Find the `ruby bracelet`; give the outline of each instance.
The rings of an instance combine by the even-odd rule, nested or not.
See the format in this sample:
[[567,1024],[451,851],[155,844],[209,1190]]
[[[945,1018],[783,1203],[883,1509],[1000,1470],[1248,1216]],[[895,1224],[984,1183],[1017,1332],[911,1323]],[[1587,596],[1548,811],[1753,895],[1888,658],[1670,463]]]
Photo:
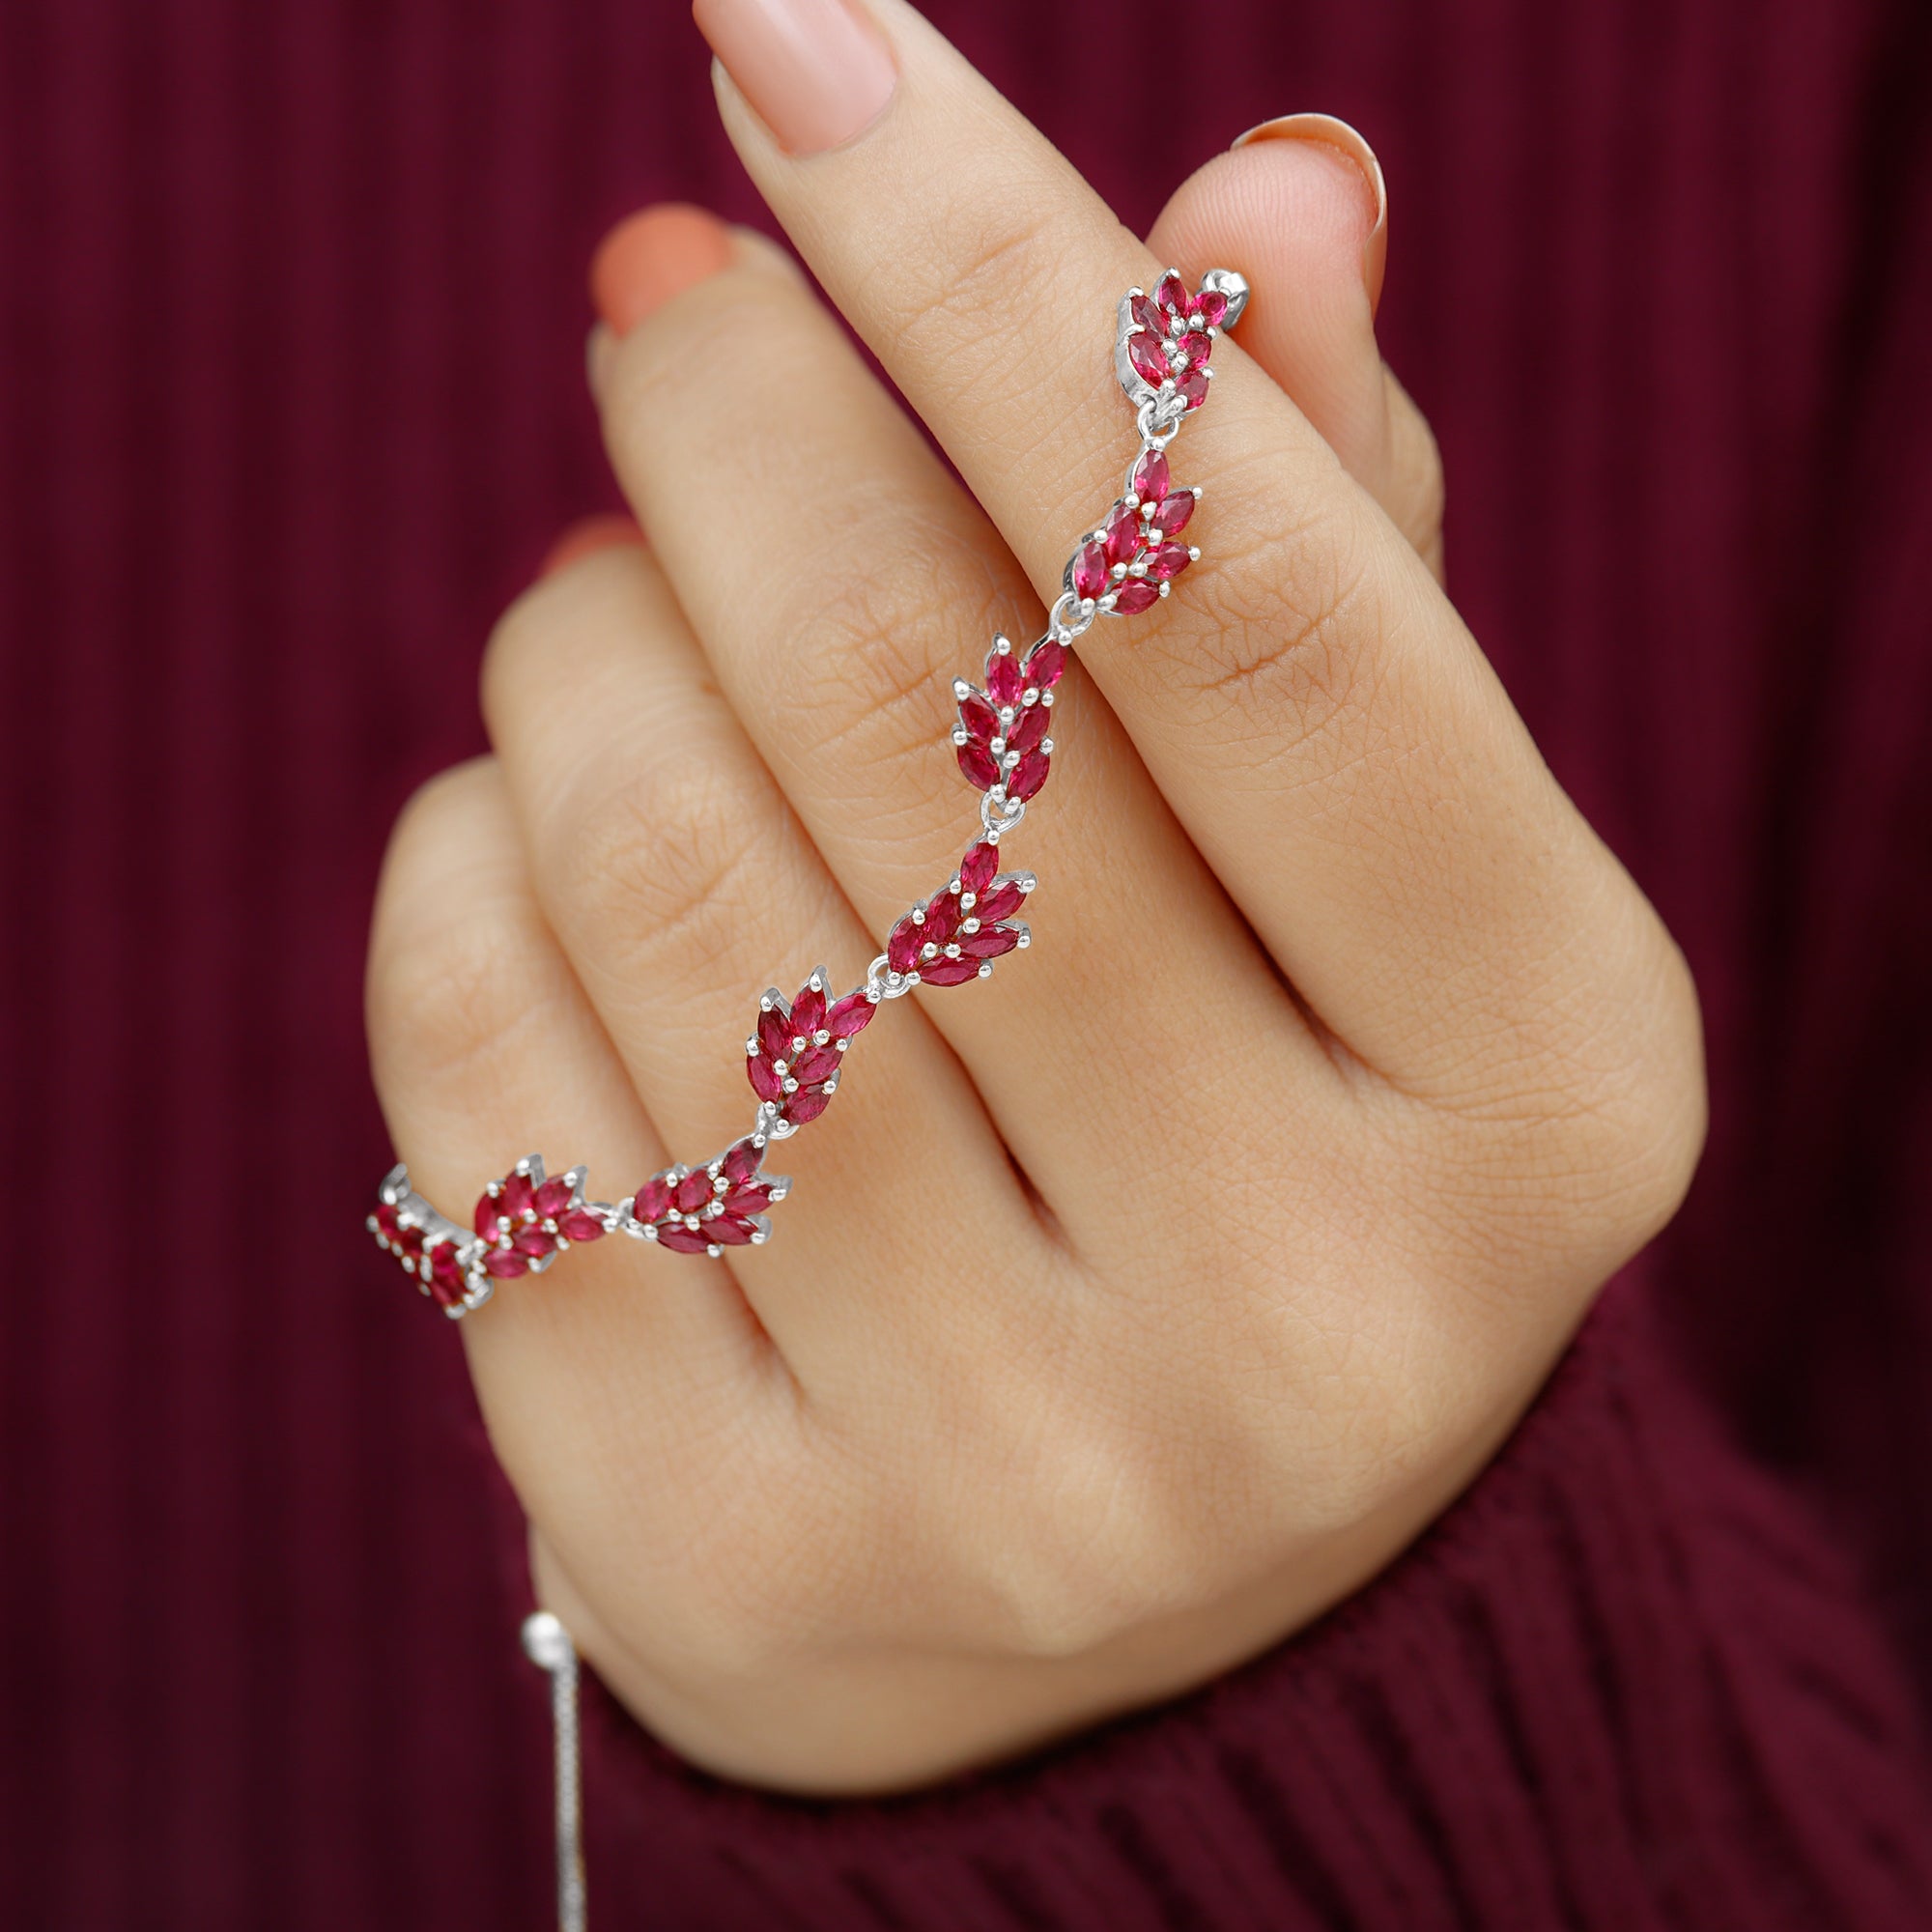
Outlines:
[[1237,321],[1249,296],[1243,276],[1212,270],[1191,297],[1177,270],[1167,270],[1151,294],[1133,289],[1119,302],[1115,371],[1135,412],[1141,446],[1105,522],[1080,538],[1042,634],[1022,655],[1004,635],[993,639],[981,687],[954,680],[958,717],[951,734],[960,771],[980,794],[980,828],[947,883],[895,924],[861,984],[834,998],[826,969],[816,968],[792,999],[768,988],[745,1045],[747,1075],[757,1101],[752,1130],[704,1163],[665,1168],[616,1206],[586,1200],[582,1167],[553,1179],[533,1154],[484,1189],[468,1229],[448,1219],[412,1189],[402,1164],[385,1177],[367,1227],[452,1320],[482,1306],[498,1281],[543,1271],[570,1248],[617,1232],[677,1252],[716,1256],[770,1237],[769,1209],[789,1191],[789,1180],[764,1171],[768,1150],[824,1113],[838,1089],[848,1049],[883,1004],[920,987],[950,987],[989,976],[997,959],[1029,944],[1029,927],[1015,917],[1037,884],[1031,872],[1000,869],[1000,847],[1046,782],[1054,753],[1051,710],[1072,643],[1101,615],[1126,616],[1152,609],[1201,553],[1183,540],[1202,490],[1173,484],[1166,451],[1185,418],[1208,397],[1214,341]]

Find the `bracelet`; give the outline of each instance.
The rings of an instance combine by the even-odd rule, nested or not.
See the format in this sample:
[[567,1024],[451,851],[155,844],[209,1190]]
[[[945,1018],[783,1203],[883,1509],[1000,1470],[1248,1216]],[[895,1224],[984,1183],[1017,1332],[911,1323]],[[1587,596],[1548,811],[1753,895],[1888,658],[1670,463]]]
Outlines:
[[747,1075],[757,1101],[752,1130],[704,1163],[666,1167],[616,1207],[585,1199],[583,1167],[552,1179],[534,1153],[487,1186],[466,1230],[413,1191],[400,1163],[382,1182],[369,1232],[452,1320],[487,1302],[498,1281],[542,1272],[572,1247],[617,1232],[678,1252],[713,1256],[769,1239],[769,1208],[786,1196],[790,1181],[763,1169],[768,1150],[824,1113],[838,1089],[847,1051],[883,1004],[920,987],[949,987],[990,976],[996,959],[1029,945],[1029,927],[1015,917],[1037,883],[1031,872],[1001,869],[1000,846],[1044,785],[1055,751],[1050,713],[1071,644],[1100,616],[1129,616],[1153,608],[1201,553],[1181,540],[1203,492],[1172,483],[1166,452],[1181,424],[1208,396],[1213,342],[1238,320],[1250,293],[1238,272],[1212,270],[1191,297],[1177,270],[1167,270],[1151,294],[1133,288],[1118,304],[1115,372],[1135,412],[1141,445],[1106,521],[1083,535],[1067,562],[1043,633],[1022,655],[1005,636],[995,636],[980,687],[954,680],[958,718],[951,734],[960,771],[980,794],[980,829],[947,883],[895,923],[860,986],[834,998],[826,969],[816,967],[793,998],[768,988],[745,1045]]

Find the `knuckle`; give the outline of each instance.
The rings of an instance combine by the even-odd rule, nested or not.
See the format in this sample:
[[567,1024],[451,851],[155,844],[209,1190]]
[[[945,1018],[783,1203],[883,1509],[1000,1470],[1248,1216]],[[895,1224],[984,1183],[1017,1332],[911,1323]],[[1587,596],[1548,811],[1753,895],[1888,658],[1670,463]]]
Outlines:
[[573,780],[551,818],[539,887],[577,930],[592,934],[601,958],[641,965],[672,947],[706,963],[724,957],[749,905],[755,848],[754,831],[744,800],[706,746],[667,736],[644,751],[627,744],[618,754],[593,761]]
[[892,773],[895,791],[901,783],[905,754],[928,748],[952,715],[952,684],[962,631],[982,623],[989,634],[1012,600],[1003,571],[980,547],[962,551],[949,534],[900,521],[890,554],[818,602],[804,584],[798,619],[787,628],[794,646],[779,656],[774,695],[810,747],[812,756],[857,772],[874,768]]
[[1042,184],[1035,193],[1017,184],[1005,194],[962,197],[938,212],[945,228],[930,247],[907,250],[908,271],[881,292],[877,313],[884,332],[882,358],[890,364],[901,356],[914,357],[923,369],[984,372],[984,351],[1009,341],[1013,314],[1037,312],[1049,301],[1070,249],[1062,199]]
[[1236,530],[1222,538],[1219,563],[1194,590],[1194,617],[1175,639],[1173,673],[1191,687],[1193,701],[1219,719],[1230,739],[1253,744],[1258,759],[1289,759],[1312,740],[1371,710],[1382,668],[1376,582],[1363,534],[1353,521],[1326,513],[1300,526],[1266,526]]

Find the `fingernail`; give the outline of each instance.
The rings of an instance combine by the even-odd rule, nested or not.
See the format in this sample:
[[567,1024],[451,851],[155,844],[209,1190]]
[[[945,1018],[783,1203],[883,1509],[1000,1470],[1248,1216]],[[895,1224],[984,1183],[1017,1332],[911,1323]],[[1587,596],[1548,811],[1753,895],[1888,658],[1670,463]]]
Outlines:
[[1372,309],[1378,303],[1385,267],[1387,231],[1387,189],[1382,168],[1371,146],[1354,128],[1335,116],[1313,112],[1286,115],[1258,125],[1238,136],[1231,145],[1232,150],[1264,140],[1300,140],[1324,144],[1348,158],[1367,181],[1372,200],[1372,224],[1364,244],[1363,268]]
[[538,582],[586,556],[602,551],[619,547],[644,548],[644,536],[634,519],[614,512],[586,517],[568,526],[549,550],[535,574]]
[[703,209],[684,204],[662,204],[632,214],[610,231],[594,254],[589,272],[590,293],[597,312],[614,334],[621,337],[677,295],[728,266],[732,252],[730,233],[723,222]]
[[889,46],[867,15],[845,0],[693,0],[695,21],[736,86],[788,154],[805,157],[839,146],[863,132],[883,112],[896,86],[896,73]]

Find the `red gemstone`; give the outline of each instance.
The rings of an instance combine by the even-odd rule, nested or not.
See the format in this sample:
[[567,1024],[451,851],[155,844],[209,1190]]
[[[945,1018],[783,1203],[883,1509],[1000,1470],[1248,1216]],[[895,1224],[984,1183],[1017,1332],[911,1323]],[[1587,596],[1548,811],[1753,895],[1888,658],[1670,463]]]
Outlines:
[[477,1201],[472,1222],[475,1232],[487,1239],[494,1240],[497,1236],[502,1218],[502,1207],[499,1199],[486,1191]]
[[640,1222],[648,1222],[660,1219],[670,1210],[671,1183],[668,1175],[658,1175],[653,1177],[638,1189],[632,1205],[634,1218]]
[[802,1087],[827,1079],[838,1066],[842,1058],[834,1044],[810,1047],[792,1068],[792,1075]]
[[961,916],[958,898],[949,892],[936,895],[926,905],[923,918],[923,943],[944,945],[956,929]]
[[876,1004],[868,999],[863,988],[840,998],[828,1011],[826,1028],[835,1040],[853,1037],[868,1024],[876,1011]]
[[984,742],[998,735],[998,718],[993,706],[986,697],[975,692],[959,701],[959,716],[971,738]]
[[1072,583],[1075,593],[1083,599],[1098,598],[1104,591],[1108,582],[1106,554],[1100,542],[1090,541],[1082,545],[1075,557],[1072,574]]
[[509,1279],[524,1275],[529,1270],[527,1258],[513,1251],[493,1250],[484,1257],[482,1264],[485,1272],[497,1279]]
[[719,1163],[720,1174],[732,1185],[741,1185],[749,1180],[757,1173],[763,1151],[749,1137],[736,1143],[724,1154]]
[[961,862],[959,872],[963,891],[979,894],[998,870],[998,847],[984,841],[979,841],[969,848]]
[[769,1059],[775,1061],[788,1058],[793,1030],[785,1014],[777,1008],[760,1009],[755,1031],[761,1053]]
[[941,958],[922,968],[922,982],[933,986],[948,986],[959,984],[978,977],[979,963],[975,958]]
[[750,1244],[754,1231],[749,1223],[722,1214],[703,1224],[713,1242],[725,1246]]
[[1018,944],[1018,932],[1007,927],[993,926],[964,937],[958,942],[961,953],[976,958],[987,958],[1000,956],[1013,950]]
[[1166,320],[1152,299],[1145,295],[1137,295],[1129,298],[1129,315],[1136,328],[1159,335],[1165,331]]
[[1042,641],[1030,655],[1024,668],[1026,683],[1043,690],[1050,689],[1059,682],[1064,672],[1066,659],[1065,646],[1055,640]]
[[1024,754],[1008,779],[1007,789],[1009,797],[1022,802],[1029,801],[1039,791],[1047,777],[1050,763],[1048,754],[1037,748]]
[[1145,581],[1131,581],[1122,585],[1117,596],[1115,610],[1125,614],[1132,614],[1146,610],[1158,600],[1158,590],[1153,584]]
[[772,1191],[768,1185],[739,1187],[724,1198],[722,1210],[744,1219],[765,1211],[772,1204]]
[[711,1178],[705,1170],[698,1169],[677,1180],[671,1188],[671,1205],[678,1212],[693,1213],[711,1200],[714,1191]]
[[1117,503],[1108,520],[1104,531],[1106,560],[1111,564],[1131,562],[1142,547],[1143,533],[1137,513],[1122,503]]
[[793,1004],[790,1018],[793,1037],[809,1039],[824,1026],[827,1002],[821,987],[809,983],[800,992]]
[[1183,353],[1190,368],[1197,368],[1209,361],[1214,340],[1204,331],[1190,330],[1184,340]]
[[1045,707],[1037,704],[1024,710],[1016,721],[1008,740],[1009,749],[1023,753],[1033,749],[1046,734],[1052,717]]
[[535,1192],[532,1205],[539,1217],[546,1219],[554,1217],[568,1207],[572,1192],[571,1183],[560,1178],[548,1179]]
[[660,1230],[657,1239],[660,1245],[682,1253],[704,1253],[713,1239],[708,1234],[679,1225]]
[[820,1116],[830,1104],[831,1094],[821,1088],[804,1089],[789,1097],[786,1109],[787,1118],[796,1124],[805,1124]]
[[1015,879],[1009,878],[996,883],[976,910],[976,916],[987,924],[1009,918],[1024,903],[1027,894]]
[[534,1259],[549,1255],[556,1246],[555,1238],[539,1227],[526,1226],[518,1231],[513,1237],[512,1245],[515,1252]]
[[759,1099],[776,1102],[783,1097],[782,1078],[778,1074],[774,1063],[761,1054],[747,1057],[748,1078]]
[[986,667],[987,692],[993,705],[1004,708],[1017,703],[1023,687],[1017,656],[1009,649],[1003,652],[996,650],[989,654]]
[[499,1208],[506,1219],[516,1220],[532,1208],[535,1190],[532,1181],[526,1174],[514,1171],[504,1179],[498,1201]]
[[1181,490],[1165,498],[1161,503],[1152,521],[1154,527],[1169,536],[1178,533],[1191,519],[1197,500],[1191,490]]
[[456,1245],[451,1242],[441,1242],[429,1251],[429,1272],[427,1284],[433,1298],[443,1307],[455,1306],[466,1298],[468,1288],[465,1272],[458,1264]]
[[991,753],[982,743],[970,739],[965,745],[957,748],[957,761],[963,774],[974,786],[983,792],[999,781],[999,772]]
[[1128,357],[1131,365],[1148,384],[1156,386],[1169,378],[1172,372],[1158,336],[1147,331],[1140,331],[1129,337],[1127,346]]
[[558,1217],[558,1233],[575,1243],[584,1243],[601,1238],[606,1231],[602,1222],[583,1208],[570,1210]]
[[923,940],[922,929],[907,916],[895,925],[889,936],[887,951],[887,962],[890,970],[902,975],[912,970]]
[[1188,567],[1191,558],[1188,547],[1176,543],[1163,543],[1152,552],[1149,558],[1150,576],[1158,581],[1165,581],[1173,578]]
[[1170,487],[1170,467],[1163,451],[1149,450],[1138,460],[1130,476],[1130,487],[1141,502],[1158,501],[1166,497]]
[[1161,277],[1153,292],[1153,299],[1164,309],[1184,319],[1188,313],[1189,299],[1186,289],[1178,272],[1170,270]]
[[1191,367],[1176,385],[1189,411],[1196,410],[1207,397],[1208,386],[1208,379],[1203,369]]
[[1192,313],[1200,315],[1208,327],[1217,327],[1225,317],[1229,304],[1227,295],[1219,289],[1204,290],[1190,304]]

